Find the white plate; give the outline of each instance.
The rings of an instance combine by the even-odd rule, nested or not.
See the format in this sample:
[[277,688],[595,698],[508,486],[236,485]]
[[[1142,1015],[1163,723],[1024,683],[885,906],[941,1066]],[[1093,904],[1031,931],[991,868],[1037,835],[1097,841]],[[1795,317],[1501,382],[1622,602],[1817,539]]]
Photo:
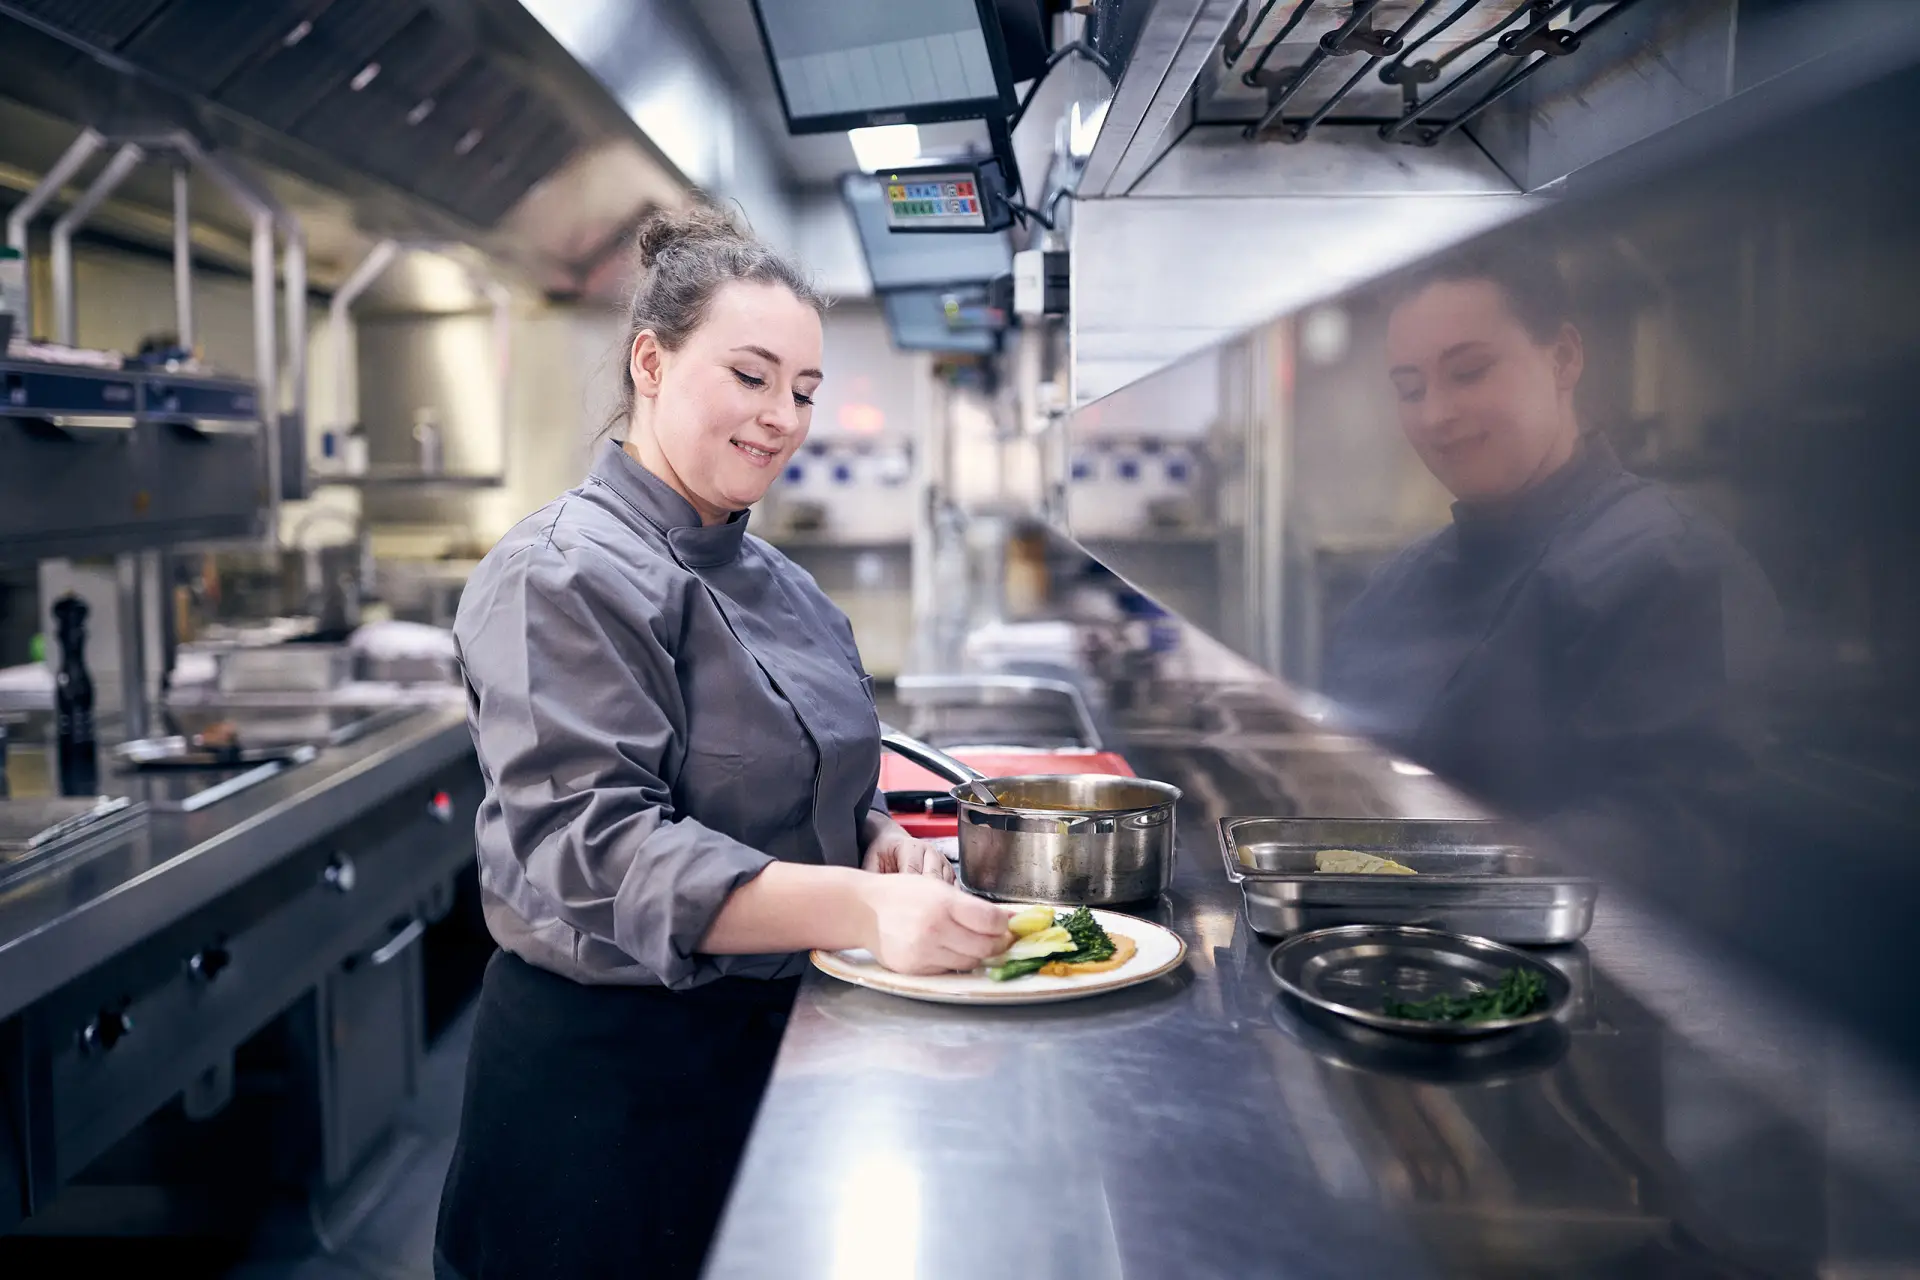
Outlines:
[[1037,973],[1002,982],[992,980],[981,970],[955,974],[907,975],[887,970],[866,950],[811,953],[812,963],[825,974],[854,984],[916,1000],[938,1003],[970,1005],[1020,1005],[1057,1002],[1082,998],[1140,984],[1173,970],[1183,962],[1187,946],[1175,933],[1159,925],[1123,914],[1094,909],[1094,917],[1110,935],[1124,935],[1136,941],[1136,954],[1123,966],[1103,973],[1061,978]]

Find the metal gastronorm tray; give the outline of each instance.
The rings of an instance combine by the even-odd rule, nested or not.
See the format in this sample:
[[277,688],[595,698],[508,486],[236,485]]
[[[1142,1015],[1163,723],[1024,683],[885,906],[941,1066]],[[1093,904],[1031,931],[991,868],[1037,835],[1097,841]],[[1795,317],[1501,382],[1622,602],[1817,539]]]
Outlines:
[[[1599,886],[1594,880],[1551,872],[1540,857],[1514,842],[1511,830],[1496,822],[1451,820],[1287,818],[1234,816],[1219,820],[1220,839],[1227,875],[1242,888],[1249,922],[1260,934],[1283,935],[1346,925],[1377,924],[1420,926],[1518,944],[1549,945],[1576,941],[1590,929]],[[1314,854],[1328,849],[1355,850],[1393,858],[1419,873],[1413,876],[1318,874],[1314,869]]]

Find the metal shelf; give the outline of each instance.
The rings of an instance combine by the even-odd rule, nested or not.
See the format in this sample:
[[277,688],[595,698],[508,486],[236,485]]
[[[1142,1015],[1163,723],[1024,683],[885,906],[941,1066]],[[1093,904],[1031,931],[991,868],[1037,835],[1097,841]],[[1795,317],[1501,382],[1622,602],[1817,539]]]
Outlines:
[[246,380],[136,368],[109,370],[34,361],[0,361],[0,561],[25,563],[54,556],[112,555],[164,544],[257,536],[267,507],[264,434],[257,420],[258,390]]

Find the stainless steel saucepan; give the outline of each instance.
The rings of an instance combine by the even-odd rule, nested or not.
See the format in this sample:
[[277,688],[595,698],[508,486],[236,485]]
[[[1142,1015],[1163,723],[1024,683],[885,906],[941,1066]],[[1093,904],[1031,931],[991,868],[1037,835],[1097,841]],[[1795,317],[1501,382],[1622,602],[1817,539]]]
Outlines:
[[[888,749],[956,784],[951,792],[958,808],[960,883],[969,890],[993,899],[1068,905],[1106,905],[1141,902],[1159,896],[1171,882],[1175,860],[1175,806],[1182,793],[1170,784],[1142,779],[1090,774],[989,777],[934,747],[897,732],[887,732],[881,741]],[[996,803],[986,803],[982,785]]]

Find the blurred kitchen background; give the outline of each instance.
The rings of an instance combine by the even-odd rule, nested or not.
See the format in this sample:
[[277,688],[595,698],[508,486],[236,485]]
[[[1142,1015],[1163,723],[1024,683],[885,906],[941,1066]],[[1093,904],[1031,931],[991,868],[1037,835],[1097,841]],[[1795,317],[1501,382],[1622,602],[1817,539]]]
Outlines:
[[[101,1191],[149,1184],[183,1116],[220,1113],[256,1081],[304,1081],[326,1133],[301,1171],[321,1240],[349,1235],[397,1184],[394,1133],[484,959],[469,836],[478,785],[446,629],[474,564],[515,521],[579,481],[616,412],[632,234],[651,212],[713,200],[809,267],[832,301],[813,433],[752,520],[846,609],[889,718],[947,744],[1091,749],[1120,740],[1190,755],[1242,734],[1223,775],[1282,813],[1302,775],[1336,797],[1438,795],[1446,781],[1323,731],[1327,637],[1380,564],[1449,520],[1449,499],[1405,446],[1380,366],[1391,275],[1448,248],[1525,234],[1568,274],[1588,348],[1580,411],[1634,471],[1670,486],[1725,527],[1766,572],[1788,619],[1765,756],[1776,837],[1714,864],[1625,855],[1597,872],[1905,1071],[1920,1057],[1902,988],[1920,769],[1914,441],[1902,397],[1919,338],[1920,221],[1906,128],[1920,93],[1920,6],[1893,0],[926,0],[908,12],[983,33],[994,108],[807,126],[753,0],[0,0],[0,810],[26,832],[0,853],[0,1226],[67,1239],[172,1231],[197,1202]],[[978,174],[997,164],[1009,190],[993,224],[966,235],[897,231],[880,174],[922,165]],[[331,904],[228,1022],[195,1023],[165,994],[240,955],[274,910]],[[100,773],[73,773],[59,673],[74,666],[54,610],[83,600]],[[1892,1202],[1915,1183],[1895,1126],[1866,1141]],[[1837,1217],[1802,1271],[1853,1247]]]

